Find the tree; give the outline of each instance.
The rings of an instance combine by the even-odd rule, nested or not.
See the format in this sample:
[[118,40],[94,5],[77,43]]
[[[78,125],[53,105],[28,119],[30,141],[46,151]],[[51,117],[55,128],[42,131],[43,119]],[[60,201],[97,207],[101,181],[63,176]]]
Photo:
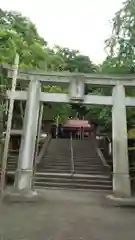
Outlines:
[[[49,48],[47,42],[39,35],[35,26],[29,19],[23,16],[19,13],[10,11],[11,12],[0,10],[0,63],[7,63],[12,64],[16,51],[20,56],[20,67],[27,68],[33,68],[42,69],[46,71],[67,71],[74,72],[91,73],[97,71],[98,68],[92,62],[89,57],[84,55],[80,54],[78,50],[74,50],[67,48],[63,48],[59,46],[54,46],[53,48]],[[95,114],[98,118],[98,114],[95,113],[99,113],[99,109],[95,110],[90,106],[86,106],[82,105],[81,106],[65,104],[52,104],[50,103],[45,106],[53,112],[54,120],[58,114],[60,117],[60,121],[63,122],[67,119],[69,115],[74,116],[78,113],[80,117],[85,116],[89,111],[93,119]],[[48,87],[43,87],[43,91],[56,92],[64,92],[68,90],[60,88],[54,86],[46,86]],[[20,107],[16,102],[14,118],[17,118],[18,114],[20,114],[24,108],[23,103]],[[91,94],[96,93],[100,94],[104,94],[103,89],[88,88],[87,92]],[[21,90],[21,83],[19,83],[19,87]],[[6,85],[5,77],[4,79],[4,84]],[[101,116],[104,116],[101,111]]]
[[[65,63],[62,57],[47,46],[47,42],[44,39],[40,37],[35,26],[30,20],[25,17],[23,17],[20,13],[3,11],[0,8],[0,63],[5,63],[12,64],[15,56],[16,52],[18,52],[20,57],[20,67],[29,68],[36,68],[46,70],[50,70],[59,71],[64,69]],[[18,106],[21,106],[15,101],[15,110],[14,118],[16,118],[18,114]],[[6,86],[7,83],[1,75],[0,83],[1,87],[2,85],[1,92],[4,84]],[[2,113],[3,105],[1,105],[0,110],[3,119]],[[20,86],[21,89],[21,83]],[[20,110],[19,113],[20,115]]]
[[70,49],[68,48],[62,48],[59,46],[55,46],[54,49],[55,52],[64,59],[65,63],[65,65],[64,70],[67,71],[74,72],[91,73],[96,71],[96,67],[91,61],[88,56],[82,55],[78,52],[80,51]]
[[[65,123],[65,122],[71,114],[72,110],[72,109],[70,104],[56,103],[52,103],[52,102],[48,104],[47,103],[44,109],[44,117],[46,120],[46,111],[48,116],[49,115],[54,121],[55,123],[57,120],[57,116],[59,119],[59,123]],[[67,90],[65,89],[61,89],[63,88],[53,85],[55,86],[48,86],[50,85],[46,86],[47,85],[43,86],[43,90],[44,92],[55,93],[67,93]]]
[[113,28],[111,38],[106,41],[107,48],[109,53],[109,58],[107,58],[107,62],[109,60],[115,71],[120,72],[118,71],[125,73],[133,73],[135,69],[135,63],[134,59],[135,55],[135,8],[135,0],[127,0],[127,1],[123,3],[123,7],[115,14],[115,16],[112,21]]
[[[116,13],[112,21],[112,28],[113,28],[111,37],[106,42],[106,48],[108,51],[108,56],[105,60],[102,65],[102,72],[108,73],[112,73],[117,74],[117,73],[124,74],[131,74],[135,72],[135,19],[135,0],[128,0],[123,3],[123,4],[122,8]],[[128,126],[130,127],[134,122],[135,111],[134,108],[128,108],[127,111]],[[126,95],[135,97],[135,90],[133,89],[126,89]]]
[[39,35],[35,26],[28,18],[24,17],[19,13],[10,11],[11,12],[0,10],[0,46],[0,61],[1,63],[5,62],[12,63],[16,52],[18,52],[20,56],[20,65],[24,67],[31,68],[38,68],[46,70],[50,69],[55,70],[59,70],[63,68],[64,62],[63,58],[58,55],[47,46],[47,42],[42,38]]
[[13,32],[17,34],[24,39],[24,41],[28,43],[30,45],[36,40],[40,42],[43,45],[47,45],[47,43],[44,39],[40,37],[34,24],[27,18],[23,16],[19,13],[14,11],[3,11],[1,8],[0,11],[0,23],[2,30],[3,28]]

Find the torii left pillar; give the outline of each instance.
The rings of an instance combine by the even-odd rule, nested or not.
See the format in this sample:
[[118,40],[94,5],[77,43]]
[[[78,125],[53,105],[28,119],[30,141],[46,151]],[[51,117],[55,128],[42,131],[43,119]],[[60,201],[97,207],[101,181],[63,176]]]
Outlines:
[[40,82],[36,80],[34,80],[30,82],[28,92],[28,96],[26,106],[24,121],[23,132],[21,141],[21,145],[19,153],[18,165],[16,173],[15,180],[14,190],[19,193],[19,192],[23,192],[30,193],[32,189],[33,166],[33,162],[35,147],[35,142],[37,133],[38,117],[39,113],[40,93]]

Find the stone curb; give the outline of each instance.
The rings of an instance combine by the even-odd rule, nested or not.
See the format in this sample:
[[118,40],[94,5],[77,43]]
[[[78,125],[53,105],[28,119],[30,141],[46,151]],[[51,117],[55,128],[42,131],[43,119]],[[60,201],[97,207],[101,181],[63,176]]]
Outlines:
[[124,207],[135,207],[135,197],[121,197],[113,195],[107,195],[106,197],[110,202],[111,203],[115,206]]
[[5,193],[2,199],[3,202],[10,203],[34,203],[38,202],[37,203],[45,200],[45,197],[44,196],[40,194],[35,191],[25,192],[16,192],[10,191],[6,193]]

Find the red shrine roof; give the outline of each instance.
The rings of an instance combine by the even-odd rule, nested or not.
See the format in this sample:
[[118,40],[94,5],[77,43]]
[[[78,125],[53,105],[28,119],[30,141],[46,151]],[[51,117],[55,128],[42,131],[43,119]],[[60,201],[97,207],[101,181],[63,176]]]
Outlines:
[[71,119],[67,121],[66,124],[63,125],[66,127],[81,127],[79,128],[83,127],[86,128],[90,128],[91,126],[88,122],[87,120],[79,120]]

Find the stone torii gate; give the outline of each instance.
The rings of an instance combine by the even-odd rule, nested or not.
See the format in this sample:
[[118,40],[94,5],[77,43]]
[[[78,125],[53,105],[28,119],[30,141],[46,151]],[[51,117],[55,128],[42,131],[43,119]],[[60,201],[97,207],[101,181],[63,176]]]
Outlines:
[[[113,131],[112,135],[113,141],[113,192],[116,194],[121,194],[124,196],[130,196],[131,192],[129,172],[128,152],[127,143],[127,129],[126,110],[126,106],[135,106],[135,98],[127,97],[125,95],[125,87],[135,87],[135,75],[121,76],[94,74],[84,74],[64,72],[46,72],[21,69],[18,72],[17,79],[25,81],[29,81],[29,86],[28,91],[7,91],[7,99],[26,100],[26,107],[23,128],[23,132],[19,154],[18,166],[16,171],[15,182],[15,187],[16,191],[20,192],[24,191],[27,192],[31,191],[33,172],[33,162],[37,129],[39,110],[39,106],[40,102],[51,102],[84,104],[107,105],[112,106],[112,127]],[[90,86],[101,87],[107,86],[112,87],[112,96],[85,95],[84,89],[86,84]],[[65,86],[69,86],[69,94],[59,93],[49,93],[41,91],[41,83]],[[8,67],[8,78],[13,78],[13,69]]]

